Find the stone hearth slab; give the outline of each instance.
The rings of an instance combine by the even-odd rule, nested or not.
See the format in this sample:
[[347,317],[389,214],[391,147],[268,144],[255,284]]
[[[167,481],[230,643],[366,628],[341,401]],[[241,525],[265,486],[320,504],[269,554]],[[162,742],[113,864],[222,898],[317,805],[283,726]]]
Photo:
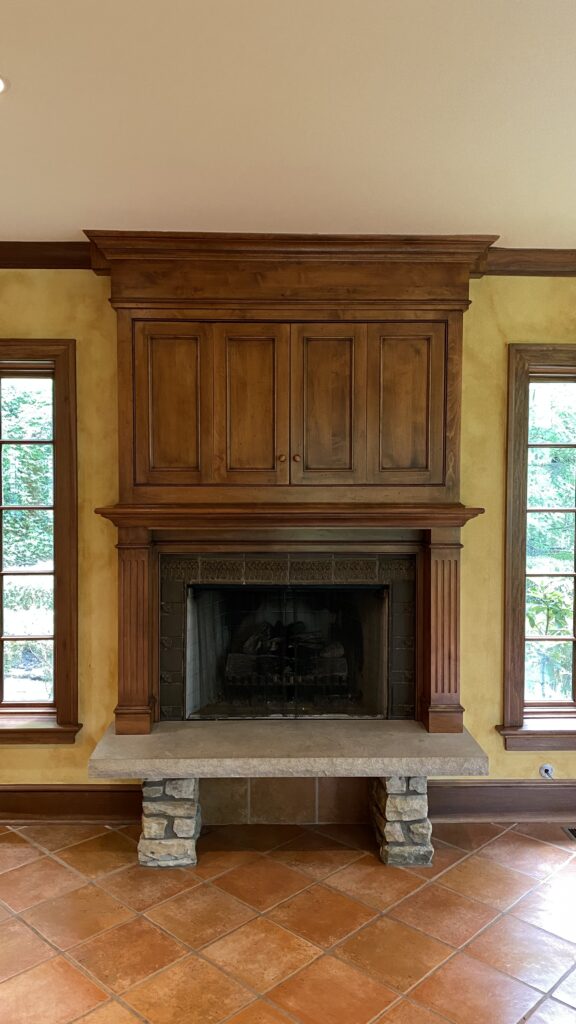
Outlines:
[[97,745],[89,761],[89,775],[93,778],[163,779],[228,777],[349,776],[381,777],[400,776],[428,777],[488,774],[488,757],[467,731],[457,734],[431,734],[419,723],[410,721],[363,720],[231,720],[225,721],[167,722],[155,724],[149,735],[117,736],[112,725]]

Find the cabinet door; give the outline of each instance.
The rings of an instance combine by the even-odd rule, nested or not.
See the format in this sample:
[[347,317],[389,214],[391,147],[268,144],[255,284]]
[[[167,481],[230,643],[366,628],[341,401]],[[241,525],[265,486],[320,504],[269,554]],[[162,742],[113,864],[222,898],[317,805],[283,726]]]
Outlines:
[[289,482],[289,328],[286,324],[227,324],[214,326],[214,372],[215,376],[214,409],[215,479],[219,483],[238,484],[280,484]]
[[365,482],[366,466],[366,421],[365,398],[366,376],[366,326],[353,324],[294,325],[292,337],[291,408],[291,482],[295,484],[343,484]]
[[175,322],[142,322],[136,326],[134,344],[135,483],[140,484],[163,485],[193,485],[209,481],[211,477],[212,445],[212,393],[213,389],[212,344],[209,325]]
[[433,485],[442,483],[444,474],[446,325],[439,323],[414,323],[371,324],[368,329],[368,389],[367,393],[368,479],[370,483],[386,485]]

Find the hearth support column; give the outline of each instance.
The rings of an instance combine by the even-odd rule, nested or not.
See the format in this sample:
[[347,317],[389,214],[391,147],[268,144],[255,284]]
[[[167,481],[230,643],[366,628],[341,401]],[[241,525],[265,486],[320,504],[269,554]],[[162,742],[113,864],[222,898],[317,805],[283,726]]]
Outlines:
[[201,827],[201,810],[198,802],[199,782],[196,778],[147,781],[143,783],[143,802],[142,833],[138,847],[139,860],[141,865],[163,867],[193,866],[197,863],[196,843]]
[[372,781],[370,797],[371,814],[379,846],[381,860],[386,864],[397,866],[415,865],[424,866],[431,865],[434,852],[431,842],[432,827],[428,817],[427,778],[421,777],[392,776],[385,778],[377,778]]

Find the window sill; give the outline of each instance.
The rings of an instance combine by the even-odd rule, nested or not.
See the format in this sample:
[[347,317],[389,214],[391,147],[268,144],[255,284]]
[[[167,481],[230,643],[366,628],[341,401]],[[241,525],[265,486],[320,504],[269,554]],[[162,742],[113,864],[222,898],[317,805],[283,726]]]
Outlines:
[[547,717],[538,718],[534,717],[525,719],[524,724],[520,727],[497,726],[497,728],[504,740],[505,749],[509,751],[537,750],[541,751],[562,750],[576,750],[576,719],[564,717],[553,718]]
[[12,714],[10,715],[0,715],[0,745],[5,744],[74,744],[77,733],[82,728],[81,724],[65,725],[59,725],[55,716],[48,716],[44,714],[36,716],[30,715]]

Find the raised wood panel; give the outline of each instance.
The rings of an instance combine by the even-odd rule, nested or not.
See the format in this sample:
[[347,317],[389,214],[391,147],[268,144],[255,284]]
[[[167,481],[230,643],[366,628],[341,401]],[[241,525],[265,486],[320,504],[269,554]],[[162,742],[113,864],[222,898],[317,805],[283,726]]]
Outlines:
[[203,324],[141,324],[137,326],[134,345],[135,467],[135,483],[140,484],[196,484],[211,480],[212,423],[212,344],[210,326]]
[[367,395],[368,447],[368,479],[371,483],[412,486],[441,484],[443,480],[445,421],[445,324],[422,324],[396,323],[368,326],[368,388]]
[[215,399],[214,412],[215,480],[222,483],[255,484],[289,483],[289,327],[285,325],[217,325],[214,334],[214,365]]
[[366,327],[362,325],[298,325],[293,328],[292,345],[292,406],[291,483],[330,484],[364,483],[366,472],[366,430],[365,407],[366,357]]

